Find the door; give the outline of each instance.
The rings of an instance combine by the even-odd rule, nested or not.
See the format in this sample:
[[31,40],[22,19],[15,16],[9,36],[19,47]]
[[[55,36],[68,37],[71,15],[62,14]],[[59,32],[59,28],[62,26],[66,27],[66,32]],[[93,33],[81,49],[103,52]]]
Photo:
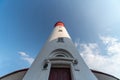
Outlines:
[[71,78],[70,69],[68,68],[51,68],[49,79],[50,80],[71,80]]

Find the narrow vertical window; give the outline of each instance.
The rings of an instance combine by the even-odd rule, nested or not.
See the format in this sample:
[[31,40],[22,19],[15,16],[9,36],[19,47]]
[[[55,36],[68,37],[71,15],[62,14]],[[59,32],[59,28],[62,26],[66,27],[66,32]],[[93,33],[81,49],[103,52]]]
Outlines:
[[64,42],[63,38],[61,36],[59,39],[58,37],[58,42]]

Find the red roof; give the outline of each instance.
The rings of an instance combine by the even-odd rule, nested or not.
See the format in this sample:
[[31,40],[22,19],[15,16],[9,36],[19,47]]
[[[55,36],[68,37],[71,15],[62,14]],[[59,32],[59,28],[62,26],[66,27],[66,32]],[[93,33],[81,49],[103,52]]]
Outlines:
[[64,23],[60,21],[58,21],[54,26],[54,27],[59,26],[64,27]]

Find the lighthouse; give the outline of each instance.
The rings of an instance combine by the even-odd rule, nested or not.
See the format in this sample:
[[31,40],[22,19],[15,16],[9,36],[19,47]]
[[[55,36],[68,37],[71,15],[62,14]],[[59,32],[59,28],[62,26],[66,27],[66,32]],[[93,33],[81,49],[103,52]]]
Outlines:
[[38,55],[34,61],[31,66],[26,73],[22,80],[97,80],[97,78],[95,76],[88,67],[80,55],[77,49],[72,41],[72,40],[65,27],[64,23],[60,21],[59,21],[54,25],[53,30],[47,41]]

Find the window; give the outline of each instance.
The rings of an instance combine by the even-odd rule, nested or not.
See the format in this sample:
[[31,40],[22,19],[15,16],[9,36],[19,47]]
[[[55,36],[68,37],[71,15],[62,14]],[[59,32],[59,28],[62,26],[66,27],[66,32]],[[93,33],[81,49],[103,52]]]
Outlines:
[[58,42],[64,42],[63,38],[61,36],[59,39],[58,37]]
[[61,54],[63,55],[58,54],[58,55],[55,56],[58,57],[65,57],[65,55]]
[[59,30],[59,32],[62,32],[62,30]]

